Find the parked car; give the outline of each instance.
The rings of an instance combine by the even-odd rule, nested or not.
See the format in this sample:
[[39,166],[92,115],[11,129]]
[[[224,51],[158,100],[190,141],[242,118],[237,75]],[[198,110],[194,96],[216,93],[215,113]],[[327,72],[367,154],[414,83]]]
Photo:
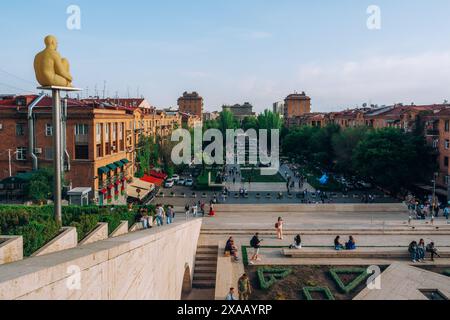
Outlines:
[[176,183],[179,181],[180,177],[179,175],[175,174],[172,176],[172,180]]
[[356,183],[362,188],[367,189],[368,189],[372,188],[372,184],[362,181],[360,181]]
[[194,183],[193,179],[186,179],[185,184],[186,187],[191,187],[195,184]]
[[173,187],[175,183],[173,179],[169,179],[165,181],[164,186],[166,188],[171,188]]
[[182,178],[181,178],[177,181],[177,185],[182,186],[184,186],[186,181],[186,179]]

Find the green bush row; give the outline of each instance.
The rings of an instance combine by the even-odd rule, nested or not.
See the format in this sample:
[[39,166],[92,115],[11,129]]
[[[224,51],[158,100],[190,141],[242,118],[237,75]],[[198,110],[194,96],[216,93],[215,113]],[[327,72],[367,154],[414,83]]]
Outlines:
[[[330,274],[332,278],[336,283],[339,288],[343,293],[348,294],[354,290],[364,281],[370,276],[367,272],[367,269],[363,268],[335,268],[330,270]],[[342,281],[339,274],[359,274],[352,282],[346,285]]]
[[327,300],[335,300],[335,299],[332,293],[328,287],[304,287],[302,290],[306,300],[312,301],[314,299],[311,294],[313,292],[321,292],[326,295]]
[[[59,234],[61,227],[54,219],[53,212],[53,206],[0,206],[0,234],[7,235],[19,235],[23,236],[24,246],[24,255],[29,256],[41,248]],[[62,210],[62,218],[63,226],[77,227],[78,237],[81,240],[91,233],[101,221],[109,224],[109,233],[111,233],[120,225],[121,221],[128,221],[130,226],[136,221],[136,217],[139,207],[134,208],[130,212],[126,206],[118,206],[101,208],[96,206],[85,207],[71,206],[65,206]],[[150,213],[154,212],[154,206],[148,206]]]
[[[292,269],[288,268],[279,268],[265,267],[261,267],[257,269],[257,276],[261,290],[267,290],[272,286],[278,281],[282,279],[287,277],[292,271]],[[266,278],[266,276],[269,276],[269,279]]]

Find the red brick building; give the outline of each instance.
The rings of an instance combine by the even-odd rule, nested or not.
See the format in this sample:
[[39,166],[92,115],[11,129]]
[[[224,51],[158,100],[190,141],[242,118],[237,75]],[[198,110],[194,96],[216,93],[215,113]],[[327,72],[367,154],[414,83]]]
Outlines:
[[187,93],[189,92],[184,92],[183,96],[178,99],[178,103],[179,111],[182,113],[186,113],[194,115],[198,117],[202,120],[203,118],[203,110],[204,104],[203,99],[197,92]]

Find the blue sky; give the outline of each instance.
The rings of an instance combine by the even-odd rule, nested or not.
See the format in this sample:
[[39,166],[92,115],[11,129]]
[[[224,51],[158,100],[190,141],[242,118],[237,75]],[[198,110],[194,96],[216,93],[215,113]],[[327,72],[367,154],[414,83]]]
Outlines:
[[[206,109],[218,109],[221,105],[249,101],[260,111],[294,91],[306,91],[312,98],[314,111],[330,111],[366,103],[389,104],[398,102],[411,103],[439,103],[450,96],[450,0],[421,1],[417,0],[318,0],[314,1],[298,0],[215,0],[115,1],[15,0],[1,3],[0,33],[3,45],[0,51],[0,93],[35,90],[32,62],[34,55],[43,48],[42,38],[48,34],[56,34],[60,43],[59,52],[71,61],[74,84],[93,95],[96,87],[101,96],[105,80],[108,95],[136,96],[138,91],[157,107],[174,106],[181,92],[196,90],[204,97]],[[81,8],[81,30],[71,31],[66,28],[67,8],[72,3]],[[370,30],[365,26],[369,15],[365,12],[369,5],[378,5],[381,10],[381,30]]]

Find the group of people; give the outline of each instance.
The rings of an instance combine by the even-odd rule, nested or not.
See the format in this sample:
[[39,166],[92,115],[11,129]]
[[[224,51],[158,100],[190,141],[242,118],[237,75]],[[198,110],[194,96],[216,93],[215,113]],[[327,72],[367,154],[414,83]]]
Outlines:
[[147,207],[140,208],[136,217],[136,221],[142,223],[143,229],[147,229],[151,228],[155,226],[163,226],[166,222],[167,226],[173,223],[176,215],[173,205],[167,205],[166,210],[162,204],[157,204],[155,209],[154,216]]
[[344,244],[341,243],[340,236],[337,236],[334,241],[334,246],[335,250],[339,251],[342,250],[357,250],[356,241],[353,236],[350,236],[348,241]]
[[[199,201],[197,202],[193,202],[193,204],[192,205],[188,204],[185,205],[185,214],[187,220],[190,216],[194,217],[198,217],[201,215],[203,218],[206,214],[206,205],[203,201]],[[214,199],[210,201],[208,215],[212,217],[215,216],[215,205],[217,201],[215,197]]]
[[420,262],[425,262],[425,257],[427,252],[430,253],[431,259],[431,261],[434,261],[434,256],[440,257],[440,256],[436,247],[435,246],[434,242],[432,242],[427,245],[425,245],[425,243],[424,239],[420,239],[419,242],[415,241],[411,242],[408,248],[408,252],[410,253],[411,259],[413,263]]
[[[239,278],[238,283],[238,292],[239,300],[249,300],[250,296],[252,292],[252,288],[250,280],[247,274],[244,274]],[[230,288],[230,289],[225,299],[225,300],[229,301],[233,301],[238,300],[235,296],[235,288]]]
[[408,207],[410,217],[419,220],[425,220],[428,218],[434,219],[439,217],[442,211],[443,218],[444,216],[447,220],[449,219],[450,211],[449,205],[446,205],[437,201],[433,201],[433,198],[428,198],[424,201],[420,203],[419,199],[410,194],[406,197],[405,202]]

